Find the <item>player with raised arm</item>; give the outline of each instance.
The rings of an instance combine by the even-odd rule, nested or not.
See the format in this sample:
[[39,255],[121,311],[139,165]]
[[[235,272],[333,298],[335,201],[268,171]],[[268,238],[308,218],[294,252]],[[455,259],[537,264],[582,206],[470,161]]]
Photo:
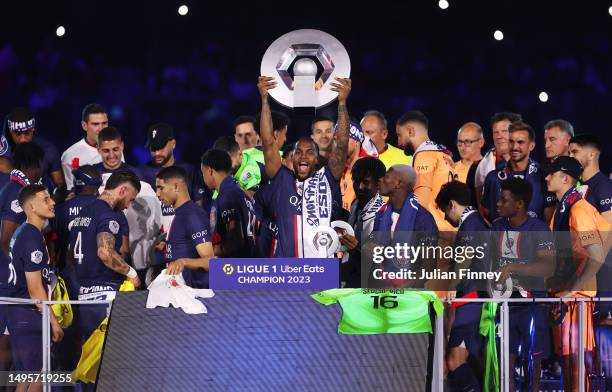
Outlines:
[[295,145],[293,156],[293,171],[282,165],[273,133],[272,117],[269,102],[268,91],[277,85],[273,77],[261,76],[258,80],[258,87],[261,97],[262,107],[260,119],[260,134],[265,160],[265,172],[272,180],[270,186],[274,188],[274,196],[271,201],[277,210],[278,242],[275,257],[312,257],[318,254],[314,246],[306,241],[307,234],[320,226],[330,227],[333,212],[341,208],[341,196],[339,184],[346,162],[348,150],[349,127],[350,121],[346,104],[351,88],[351,80],[346,78],[338,78],[331,84],[332,90],[338,93],[338,130],[335,144],[326,166],[316,171],[318,156],[317,146],[311,138],[300,138]]

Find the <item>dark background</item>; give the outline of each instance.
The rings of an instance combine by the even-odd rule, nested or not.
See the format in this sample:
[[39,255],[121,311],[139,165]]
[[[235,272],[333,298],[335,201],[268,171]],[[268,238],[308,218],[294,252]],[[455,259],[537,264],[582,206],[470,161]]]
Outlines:
[[[491,144],[489,120],[495,111],[517,111],[538,131],[537,158],[543,158],[543,124],[558,117],[571,121],[577,131],[600,135],[606,148],[610,146],[612,64],[610,60],[612,17],[608,12],[610,1],[592,0],[582,2],[536,1],[450,1],[450,8],[441,11],[436,0],[327,2],[142,1],[47,1],[3,2],[0,29],[0,116],[16,105],[29,105],[37,116],[39,134],[54,141],[62,151],[81,137],[80,112],[86,103],[99,102],[108,108],[112,124],[121,129],[127,144],[126,159],[134,164],[149,157],[143,146],[146,126],[161,120],[175,125],[181,158],[194,162],[219,134],[233,134],[232,119],[241,114],[257,114],[260,100],[255,86],[262,54],[279,35],[300,28],[316,28],[332,34],[342,42],[351,56],[353,88],[348,107],[352,116],[359,118],[366,109],[378,109],[386,114],[393,132],[395,120],[406,110],[421,109],[430,119],[431,138],[454,148],[456,131],[466,121],[476,121],[486,129],[487,147]],[[293,140],[308,131],[309,118],[293,116],[289,139]],[[179,16],[177,10],[182,3],[190,6],[188,16]],[[546,104],[538,100],[539,91],[546,91],[550,98]],[[494,41],[493,31],[503,30],[504,41]],[[54,34],[59,25],[65,26],[66,34],[60,38]],[[604,172],[610,169],[609,159],[604,155]],[[388,139],[395,145],[395,134]]]

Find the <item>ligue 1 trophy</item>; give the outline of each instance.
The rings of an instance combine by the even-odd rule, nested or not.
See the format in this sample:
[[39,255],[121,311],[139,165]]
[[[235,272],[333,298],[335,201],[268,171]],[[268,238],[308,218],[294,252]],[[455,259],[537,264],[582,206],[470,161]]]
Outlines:
[[292,108],[300,114],[313,114],[316,109],[324,106],[336,98],[337,93],[331,90],[330,84],[337,77],[350,78],[350,60],[347,52],[343,45],[334,37],[322,31],[311,29],[302,29],[290,32],[276,39],[269,47],[264,54],[261,65],[261,75],[270,76],[280,80],[276,88],[269,90],[270,97],[285,107]]

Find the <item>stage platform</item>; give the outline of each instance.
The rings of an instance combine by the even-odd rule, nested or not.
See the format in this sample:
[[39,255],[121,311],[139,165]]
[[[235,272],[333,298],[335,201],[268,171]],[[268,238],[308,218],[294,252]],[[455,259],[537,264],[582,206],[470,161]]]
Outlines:
[[114,303],[98,381],[98,391],[279,391],[285,392],[308,391],[425,391],[428,334],[340,335],[336,332],[341,315],[340,305],[323,306],[310,298],[311,291],[224,291],[218,290],[214,298],[204,300],[209,314],[189,315],[179,309],[169,308],[145,309],[147,291],[119,293]]

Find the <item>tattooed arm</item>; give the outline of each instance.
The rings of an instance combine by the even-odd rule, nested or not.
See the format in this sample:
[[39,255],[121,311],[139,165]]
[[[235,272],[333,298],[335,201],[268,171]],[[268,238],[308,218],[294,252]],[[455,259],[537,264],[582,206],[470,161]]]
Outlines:
[[138,278],[134,269],[127,264],[121,256],[115,249],[115,240],[114,235],[108,232],[101,232],[96,235],[97,247],[97,254],[100,259],[105,265],[108,268],[116,272],[127,276],[137,288],[140,284]]
[[262,104],[260,119],[260,134],[262,147],[264,155],[265,169],[267,175],[271,178],[275,177],[282,165],[280,155],[279,155],[275,140],[270,106],[268,100],[268,90],[272,89],[276,87],[276,83],[272,77],[259,76],[257,86],[261,96]]
[[344,171],[348,154],[349,133],[350,121],[347,109],[346,102],[351,89],[351,80],[347,78],[336,78],[337,83],[331,83],[332,91],[338,92],[338,115],[336,141],[328,160],[328,166],[334,178],[340,180]]

